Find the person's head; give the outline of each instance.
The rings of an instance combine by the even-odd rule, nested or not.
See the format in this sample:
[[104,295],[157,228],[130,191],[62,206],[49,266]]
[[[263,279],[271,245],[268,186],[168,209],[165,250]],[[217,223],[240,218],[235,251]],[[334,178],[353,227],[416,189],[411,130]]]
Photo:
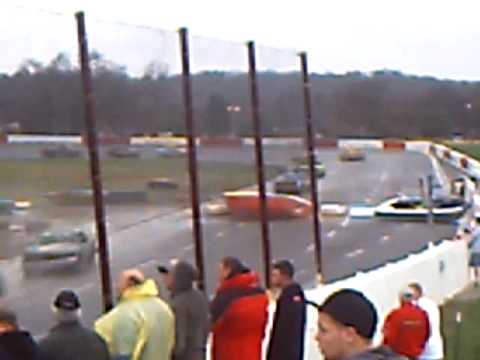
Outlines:
[[130,270],[123,271],[120,275],[118,283],[118,291],[120,295],[124,293],[127,290],[133,287],[141,285],[145,282],[145,278],[144,273],[137,269],[128,269]]
[[226,257],[221,260],[219,267],[219,276],[220,282],[231,278],[239,274],[248,272],[249,270],[238,258],[232,257]]
[[81,305],[78,296],[71,290],[62,290],[56,297],[52,305],[52,310],[58,323],[67,323],[76,322],[80,321],[81,317]]
[[173,293],[178,293],[192,289],[194,282],[197,278],[197,273],[194,267],[190,264],[188,262],[176,260],[170,264],[170,268],[165,266],[160,266],[156,269],[162,274],[163,280],[167,288]]
[[8,332],[10,332],[18,330],[18,326],[16,314],[12,311],[8,309],[2,308],[0,308],[0,334]]
[[333,360],[342,359],[352,355],[366,351],[370,346],[375,332],[378,320],[378,315],[372,303],[361,293],[355,290],[349,289],[344,289],[331,294],[319,308],[318,321],[318,331],[316,337],[320,350],[323,353],[326,360]]
[[290,284],[293,280],[295,270],[293,265],[290,261],[286,260],[282,260],[274,263],[272,267],[271,276],[271,285],[274,287],[282,288]]
[[172,271],[175,265],[178,261],[177,259],[172,259],[169,263],[168,265],[161,265],[157,266],[157,270],[160,274],[162,281],[165,286],[169,291],[173,291],[174,285],[174,279]]
[[417,282],[413,282],[409,284],[409,288],[412,289],[412,290],[414,294],[414,300],[417,300],[423,296],[423,290],[422,286],[418,283]]
[[412,303],[415,299],[415,293],[413,289],[409,287],[405,287],[407,288],[402,289],[399,294],[399,299],[401,304],[405,304]]

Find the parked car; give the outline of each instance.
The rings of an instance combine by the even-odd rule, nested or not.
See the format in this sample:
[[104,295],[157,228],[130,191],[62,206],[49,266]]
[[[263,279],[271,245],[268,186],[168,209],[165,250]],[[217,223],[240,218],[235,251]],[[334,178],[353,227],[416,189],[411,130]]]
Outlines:
[[53,267],[66,267],[80,270],[93,262],[95,255],[95,243],[84,231],[78,230],[62,233],[44,232],[37,238],[33,244],[25,248],[22,257],[22,264],[23,270],[26,275],[32,274],[36,270],[40,270],[45,269],[49,270]]

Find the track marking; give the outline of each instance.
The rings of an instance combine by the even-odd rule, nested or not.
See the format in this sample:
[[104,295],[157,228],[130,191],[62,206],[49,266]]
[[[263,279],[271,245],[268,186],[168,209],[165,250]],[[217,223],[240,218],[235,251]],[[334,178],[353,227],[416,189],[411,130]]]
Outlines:
[[184,252],[188,252],[193,250],[194,246],[195,245],[192,244],[185,246],[183,249]]
[[217,233],[216,236],[218,238],[223,238],[225,236],[225,232],[223,231],[221,231]]
[[349,258],[353,258],[358,257],[358,256],[363,254],[364,253],[364,249],[357,249],[353,251],[346,254],[345,253],[345,257]]
[[336,230],[332,230],[327,233],[327,238],[333,238],[336,234]]
[[309,247],[308,245],[305,251],[305,253],[309,253],[314,251],[315,247],[315,245],[314,244],[310,244]]
[[349,225],[350,221],[350,217],[348,216],[342,221],[341,226],[343,227],[347,227]]

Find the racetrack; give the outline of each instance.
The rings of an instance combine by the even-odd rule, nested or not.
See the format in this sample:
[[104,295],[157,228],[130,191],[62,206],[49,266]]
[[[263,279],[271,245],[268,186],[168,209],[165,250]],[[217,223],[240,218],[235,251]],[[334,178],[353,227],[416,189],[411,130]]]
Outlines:
[[[422,223],[403,223],[387,222],[376,219],[340,218],[323,218],[322,226],[324,275],[327,281],[346,276],[361,270],[374,267],[422,248],[429,242],[452,236],[455,230],[453,225],[430,225]],[[335,150],[323,150],[318,158],[327,166],[327,176],[320,182],[321,200],[325,202],[338,202],[347,204],[364,203],[374,204],[385,198],[398,192],[418,193],[418,178],[432,172],[432,166],[429,158],[421,154],[406,152],[368,152],[366,162],[350,163],[339,162]],[[140,267],[150,275],[155,275],[155,266],[174,257],[193,259],[191,224],[188,212],[172,213],[166,210],[143,214],[147,220],[125,226],[119,224],[128,222],[129,215],[119,214],[110,218],[110,233],[112,268],[115,278],[122,269],[134,266]],[[81,273],[49,273],[25,279],[21,273],[18,256],[1,262],[1,269],[8,277],[9,293],[3,301],[18,311],[21,323],[36,334],[44,332],[52,322],[48,310],[52,298],[60,288],[70,287],[78,290],[84,305],[84,314],[89,324],[100,312],[100,288],[96,267]],[[253,268],[261,272],[260,228],[258,222],[242,222],[226,217],[204,217],[204,239],[208,289],[210,294],[215,288],[217,263],[223,256],[232,255],[240,257]],[[305,220],[275,221],[271,223],[271,237],[273,258],[289,258],[293,260],[297,269],[298,279],[307,286],[312,284],[315,277],[311,219]],[[199,158],[204,161],[235,161],[253,164],[253,148],[233,149],[217,149],[200,149]],[[291,157],[301,153],[300,148],[270,147],[265,150],[266,163],[283,164]]]

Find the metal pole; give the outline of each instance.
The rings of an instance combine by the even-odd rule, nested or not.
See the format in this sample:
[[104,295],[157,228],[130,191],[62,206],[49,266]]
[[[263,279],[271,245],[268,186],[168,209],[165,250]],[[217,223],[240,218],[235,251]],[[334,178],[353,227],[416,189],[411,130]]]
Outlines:
[[260,201],[260,217],[261,223],[262,245],[264,267],[265,287],[270,288],[270,279],[271,257],[269,235],[269,229],[266,190],[265,185],[264,166],[263,153],[262,136],[261,121],[260,116],[258,87],[256,65],[255,45],[253,41],[247,42],[249,67],[249,79],[251,103],[251,108],[253,124],[255,145],[256,163],[256,170]]
[[304,100],[305,122],[305,136],[308,155],[308,159],[310,176],[310,184],[311,198],[313,206],[313,226],[314,234],[315,256],[318,277],[320,282],[323,282],[322,246],[321,229],[321,224],[319,212],[320,208],[318,195],[317,180],[315,168],[315,163],[314,140],[312,115],[311,96],[311,86],[309,78],[307,55],[305,52],[299,54],[301,62],[302,79]]
[[95,107],[91,72],[89,60],[89,54],[85,22],[85,17],[83,12],[79,12],[75,14],[77,22],[78,45],[79,47],[81,68],[82,86],[86,128],[91,180],[93,190],[94,202],[95,218],[98,241],[100,261],[99,265],[101,277],[103,304],[104,310],[107,311],[113,307],[113,298],[110,267],[109,260],[109,252],[105,216],[105,212],[101,176],[98,153],[98,145],[96,131]]
[[193,118],[193,107],[190,65],[189,45],[187,28],[181,28],[179,31],[182,62],[182,84],[185,121],[188,143],[188,165],[190,181],[190,189],[192,213],[193,231],[195,250],[195,257],[198,274],[198,287],[202,290],[206,290],[206,284],[203,251],[203,244],[199,195],[198,186],[196,146],[195,140],[196,136],[195,128]]

